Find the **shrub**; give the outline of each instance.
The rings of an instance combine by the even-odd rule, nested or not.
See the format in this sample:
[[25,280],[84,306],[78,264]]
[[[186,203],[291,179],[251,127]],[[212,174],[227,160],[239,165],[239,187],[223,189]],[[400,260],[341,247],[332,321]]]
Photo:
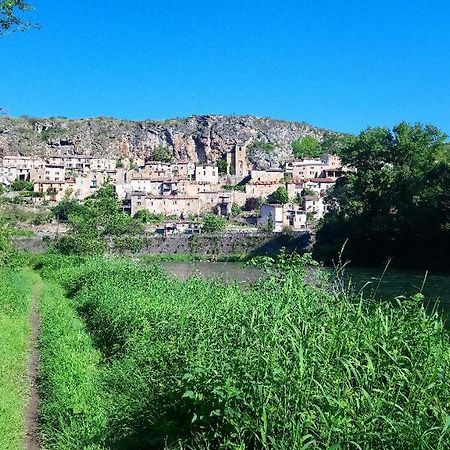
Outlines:
[[227,222],[225,218],[212,214],[208,214],[210,215],[205,216],[203,220],[203,231],[207,233],[212,233],[224,230],[226,226]]
[[34,186],[33,182],[27,180],[23,180],[15,179],[11,185],[12,190],[17,191],[33,191],[34,187]]

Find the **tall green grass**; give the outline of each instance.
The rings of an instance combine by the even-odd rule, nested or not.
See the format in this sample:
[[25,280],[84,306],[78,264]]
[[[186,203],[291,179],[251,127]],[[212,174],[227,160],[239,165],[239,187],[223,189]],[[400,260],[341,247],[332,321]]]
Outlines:
[[99,367],[100,355],[92,346],[91,339],[83,323],[70,304],[61,287],[55,283],[47,282],[42,289],[40,306],[41,316],[41,335],[39,345],[41,357],[40,378],[43,402],[41,411],[42,425],[41,431],[45,448],[61,450],[65,449],[100,448],[105,435],[106,413],[107,409],[104,404],[102,387]]
[[21,449],[24,430],[24,416],[27,399],[27,381],[26,377],[28,346],[28,339],[30,331],[29,319],[32,291],[32,277],[29,272],[15,270],[8,268],[0,268],[0,448],[6,450]]
[[[314,287],[303,282],[303,272],[296,267],[286,268],[283,276],[274,276],[244,291],[237,285],[193,279],[183,282],[175,280],[156,267],[143,267],[127,260],[96,260],[45,272],[61,282],[92,339],[84,341],[81,353],[99,352],[102,357],[93,360],[94,377],[84,379],[88,392],[97,393],[99,429],[104,447],[119,449],[143,448],[304,449],[449,449],[450,377],[450,342],[439,316],[426,314],[419,297],[391,302],[368,301],[348,294],[333,294],[325,287]],[[48,412],[46,421],[54,421],[66,412],[65,402],[71,403],[72,390],[65,387],[66,376],[53,380],[53,388],[46,391],[46,397],[51,398],[53,389],[69,395]],[[85,416],[72,415],[71,426],[78,428]],[[83,436],[83,442],[99,443],[98,434]],[[53,379],[55,370],[46,368],[46,377]],[[53,433],[65,434],[64,423],[60,429],[53,427]],[[66,354],[67,364],[80,355]],[[55,314],[49,326],[60,320]],[[61,343],[71,333],[61,334]],[[96,421],[90,418],[93,430]]]

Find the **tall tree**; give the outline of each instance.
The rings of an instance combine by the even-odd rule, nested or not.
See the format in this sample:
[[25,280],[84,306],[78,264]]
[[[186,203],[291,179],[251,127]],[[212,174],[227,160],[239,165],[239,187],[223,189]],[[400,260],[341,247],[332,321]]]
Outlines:
[[2,35],[9,31],[23,31],[31,27],[36,26],[29,21],[23,20],[20,15],[22,12],[26,12],[32,9],[29,3],[25,1],[21,0],[0,0],[0,35]]
[[446,136],[433,126],[417,124],[413,125],[402,122],[391,130],[384,128],[370,128],[364,131],[341,152],[342,162],[356,169],[339,180],[328,196],[330,211],[323,221],[323,227],[319,230],[316,251],[316,257],[335,256],[343,242],[348,239],[346,251],[350,259],[362,262],[381,262],[389,257],[413,265],[429,265],[446,264],[445,245],[450,245],[450,151],[445,142]]

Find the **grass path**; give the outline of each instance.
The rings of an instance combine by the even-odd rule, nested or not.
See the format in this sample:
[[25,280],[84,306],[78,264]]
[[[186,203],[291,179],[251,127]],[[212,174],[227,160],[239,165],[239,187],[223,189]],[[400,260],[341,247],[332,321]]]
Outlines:
[[40,450],[39,427],[39,418],[41,402],[39,392],[38,382],[39,368],[39,357],[38,340],[40,328],[39,300],[42,287],[42,280],[33,272],[33,286],[29,324],[30,329],[28,355],[27,376],[29,389],[28,396],[28,402],[25,413],[25,425],[24,448],[27,450]]
[[25,412],[28,395],[27,372],[27,359],[29,347],[30,327],[29,319],[31,310],[33,286],[40,278],[32,270],[14,270],[1,267],[0,272],[0,450],[14,450],[23,449],[24,441],[24,434]]

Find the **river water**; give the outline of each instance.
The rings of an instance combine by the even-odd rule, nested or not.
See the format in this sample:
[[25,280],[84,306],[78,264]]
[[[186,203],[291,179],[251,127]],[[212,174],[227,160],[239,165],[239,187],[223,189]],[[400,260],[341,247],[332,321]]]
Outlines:
[[[362,290],[365,296],[372,296],[383,297],[391,299],[397,296],[403,295],[407,296],[415,294],[421,290],[424,295],[429,306],[438,301],[446,317],[450,318],[450,274],[428,273],[424,283],[425,272],[388,269],[383,276],[383,269],[365,268],[346,268],[345,275],[345,283],[350,284],[355,291]],[[219,278],[225,281],[236,281],[244,285],[260,280],[266,275],[261,270],[250,267],[243,267],[241,263],[223,262],[162,262],[161,265],[168,271],[180,279],[184,280],[196,274],[208,279]]]

